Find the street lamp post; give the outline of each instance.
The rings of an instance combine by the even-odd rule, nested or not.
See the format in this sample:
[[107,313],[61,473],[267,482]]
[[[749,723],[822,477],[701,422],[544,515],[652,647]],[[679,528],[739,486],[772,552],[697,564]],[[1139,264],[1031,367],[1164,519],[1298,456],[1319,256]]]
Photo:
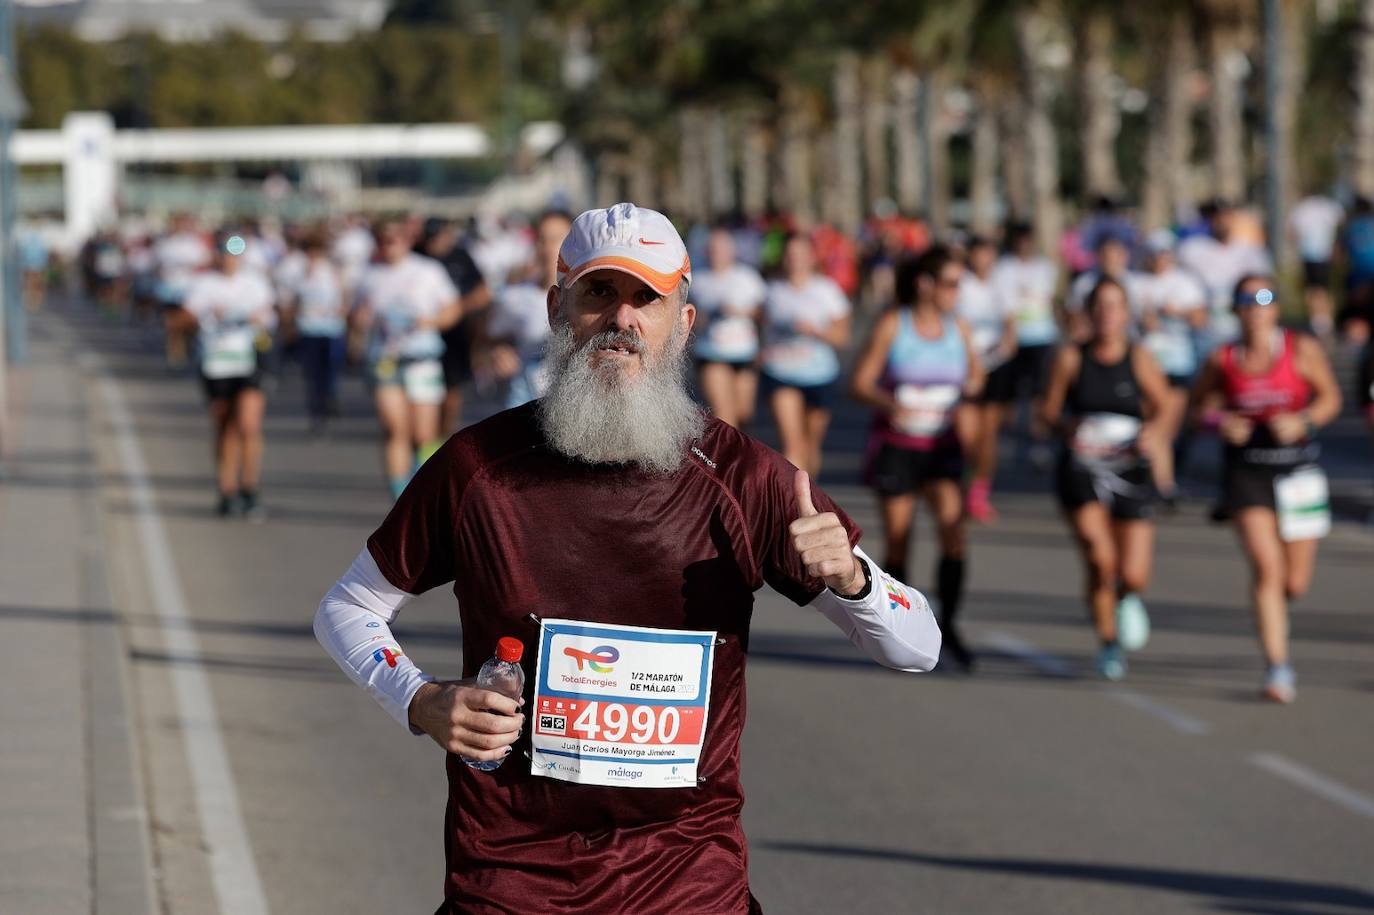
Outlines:
[[1285,190],[1287,179],[1287,151],[1283,147],[1283,139],[1286,134],[1282,120],[1290,115],[1282,107],[1283,89],[1287,62],[1284,58],[1283,20],[1280,0],[1263,0],[1263,35],[1265,66],[1265,156],[1266,166],[1265,199],[1267,213],[1266,228],[1271,256],[1276,268],[1282,271],[1285,251]]

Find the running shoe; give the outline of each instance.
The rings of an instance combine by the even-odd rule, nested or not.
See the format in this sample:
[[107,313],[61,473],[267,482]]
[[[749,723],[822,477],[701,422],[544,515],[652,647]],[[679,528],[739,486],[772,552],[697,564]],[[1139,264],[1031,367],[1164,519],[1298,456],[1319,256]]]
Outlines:
[[237,497],[229,495],[221,495],[218,502],[217,511],[218,516],[222,518],[230,518],[237,517],[242,514],[242,508],[240,500]]
[[1113,681],[1121,680],[1125,676],[1127,668],[1124,653],[1119,645],[1115,643],[1110,643],[1102,646],[1097,657],[1095,665],[1098,674],[1104,678]]
[[1288,663],[1268,666],[1263,683],[1262,695],[1268,700],[1282,704],[1292,703],[1296,697],[1296,677],[1292,668]]
[[989,480],[976,480],[970,484],[965,503],[967,516],[977,523],[991,523],[997,521],[999,514],[989,502],[990,484]]
[[266,510],[259,504],[256,491],[245,490],[241,492],[239,501],[241,514],[251,522],[263,522],[266,518]]
[[1151,631],[1149,617],[1144,604],[1138,595],[1133,592],[1122,596],[1116,608],[1116,619],[1118,642],[1125,651],[1138,651],[1144,648],[1148,642]]

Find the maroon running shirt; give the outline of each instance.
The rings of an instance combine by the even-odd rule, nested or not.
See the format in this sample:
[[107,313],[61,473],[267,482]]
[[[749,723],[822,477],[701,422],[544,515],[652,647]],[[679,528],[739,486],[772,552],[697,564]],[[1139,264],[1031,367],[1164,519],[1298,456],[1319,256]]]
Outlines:
[[[529,703],[539,638],[529,614],[615,624],[719,632],[698,788],[646,789],[581,785],[530,775],[528,727],[504,766],[492,773],[476,772],[449,754],[445,900],[438,912],[744,913],[751,910],[739,774],[739,742],[745,717],[745,657],[754,592],[766,583],[800,605],[808,604],[825,586],[807,573],[789,542],[787,527],[797,516],[793,467],[781,456],[714,418],[678,473],[658,477],[625,465],[590,466],[558,455],[544,442],[531,404],[498,415],[456,434],[424,465],[368,543],[371,555],[393,586],[417,594],[452,581],[461,619],[464,675],[473,677],[503,635],[523,640]],[[812,492],[817,510],[836,512],[856,544],[862,532],[823,492]]]

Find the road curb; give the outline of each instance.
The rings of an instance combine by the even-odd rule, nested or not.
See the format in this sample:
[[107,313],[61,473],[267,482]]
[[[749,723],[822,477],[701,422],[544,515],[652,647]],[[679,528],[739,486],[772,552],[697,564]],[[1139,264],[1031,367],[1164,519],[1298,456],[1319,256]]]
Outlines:
[[92,387],[103,373],[97,359],[83,357],[73,340],[74,331],[60,315],[52,320],[58,329],[60,348],[80,370],[76,400],[83,449],[91,455],[81,474],[81,508],[87,533],[75,547],[80,555],[83,601],[89,615],[84,626],[83,681],[90,753],[89,768],[92,902],[94,915],[155,915],[160,909],[155,883],[148,808],[136,719],[129,700],[133,693],[128,661],[129,651],[122,634],[122,615],[113,598],[105,557],[105,531],[92,426]]

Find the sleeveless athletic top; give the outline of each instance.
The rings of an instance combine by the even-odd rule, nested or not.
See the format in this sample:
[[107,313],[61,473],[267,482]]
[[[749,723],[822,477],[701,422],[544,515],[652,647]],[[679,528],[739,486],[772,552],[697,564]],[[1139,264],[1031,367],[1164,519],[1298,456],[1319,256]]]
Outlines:
[[1108,365],[1099,361],[1092,355],[1091,347],[1080,347],[1081,367],[1077,377],[1067,391],[1065,407],[1078,416],[1094,413],[1110,413],[1136,417],[1142,417],[1141,394],[1132,363],[1132,349],[1128,347],[1123,358],[1115,364]]
[[1142,409],[1142,396],[1132,363],[1133,347],[1128,347],[1120,360],[1112,364],[1101,363],[1093,354],[1091,346],[1079,347],[1081,361],[1079,373],[1066,393],[1065,408],[1080,419],[1069,448],[1075,456],[1100,461],[1113,461],[1129,457],[1134,460],[1132,449],[1141,427]]
[[1315,459],[1315,444],[1304,440],[1288,446],[1279,445],[1266,423],[1278,414],[1302,411],[1312,399],[1311,384],[1298,373],[1295,360],[1296,338],[1290,331],[1278,330],[1275,334],[1273,362],[1267,372],[1259,374],[1246,373],[1240,366],[1244,346],[1239,342],[1224,346],[1220,359],[1221,379],[1227,407],[1253,420],[1256,425],[1250,441],[1243,447],[1225,446],[1227,460],[1239,460],[1245,463],[1274,466],[1287,466]]
[[909,419],[899,425],[892,416],[881,412],[877,418],[877,434],[884,440],[905,448],[928,451],[953,434],[953,419],[969,370],[965,342],[954,319],[943,318],[941,335],[934,339],[923,338],[916,330],[914,311],[901,309],[897,333],[891,345],[881,384],[903,406],[913,411]]
[[1298,412],[1307,406],[1312,394],[1310,384],[1298,373],[1295,362],[1295,336],[1286,330],[1276,333],[1277,353],[1268,371],[1262,374],[1248,374],[1239,367],[1244,347],[1239,343],[1229,344],[1222,350],[1220,366],[1227,407],[1256,421],[1263,422],[1281,413]]

